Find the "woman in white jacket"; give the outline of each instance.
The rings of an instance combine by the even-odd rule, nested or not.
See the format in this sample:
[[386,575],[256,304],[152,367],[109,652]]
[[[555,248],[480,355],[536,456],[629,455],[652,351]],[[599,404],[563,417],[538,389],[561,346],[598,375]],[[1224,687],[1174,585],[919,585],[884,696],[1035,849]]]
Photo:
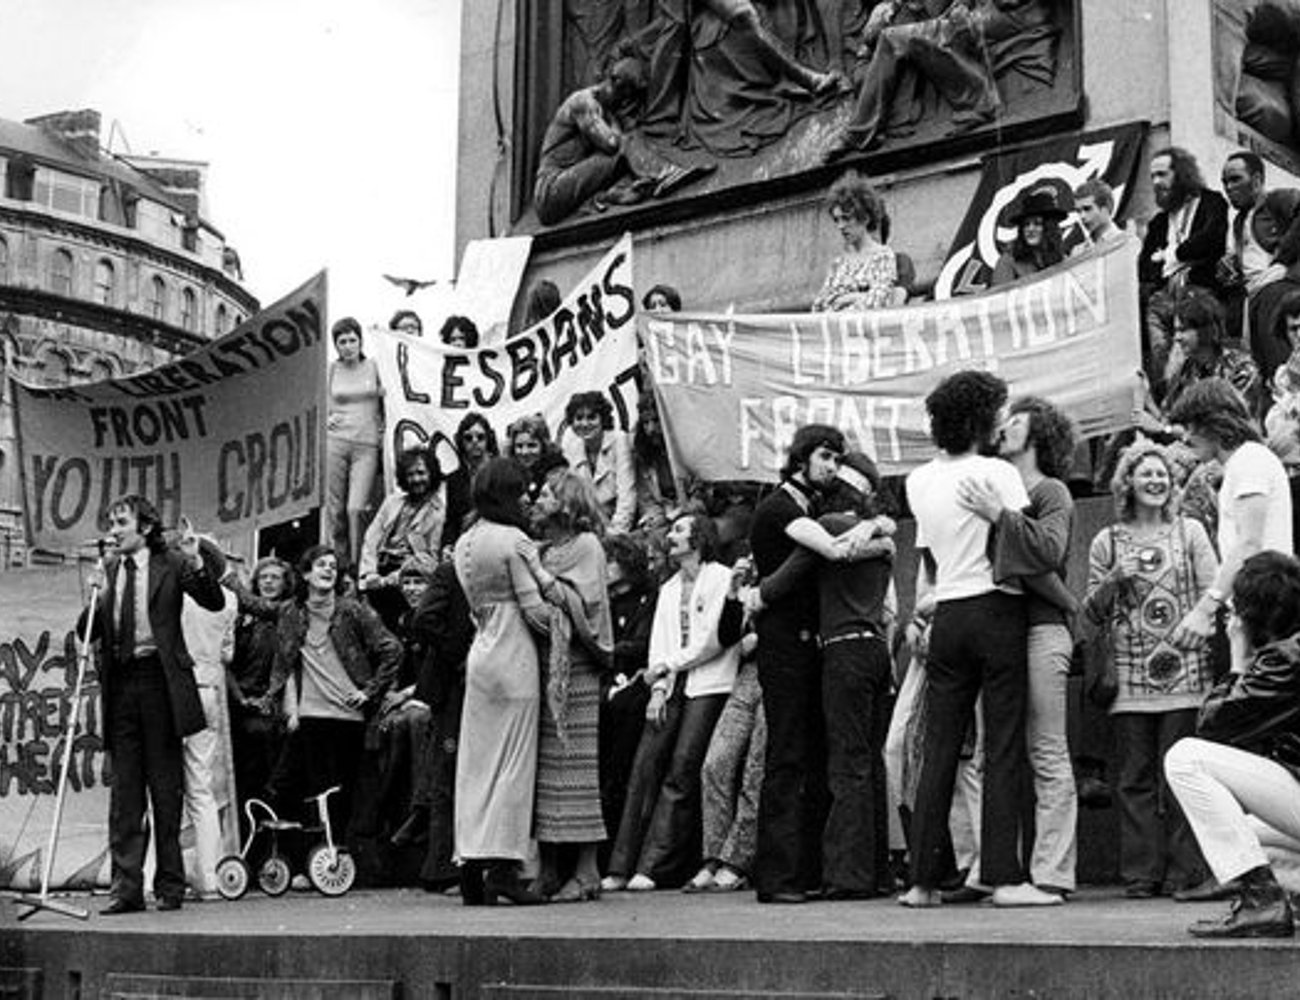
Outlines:
[[645,890],[682,884],[699,868],[701,832],[700,793],[701,768],[715,724],[734,685],[739,659],[738,646],[722,647],[718,639],[718,623],[731,581],[731,571],[717,560],[718,539],[715,526],[707,514],[681,514],[667,532],[669,555],[679,569],[660,589],[652,629],[646,679],[653,689],[646,711],[647,723],[633,765],[632,777],[603,889]]
[[615,534],[630,532],[635,524],[637,507],[635,463],[628,435],[614,427],[613,406],[605,395],[597,390],[575,393],[566,405],[564,426],[559,438],[559,446],[571,469],[589,479],[594,485],[598,499],[608,520],[608,533]]

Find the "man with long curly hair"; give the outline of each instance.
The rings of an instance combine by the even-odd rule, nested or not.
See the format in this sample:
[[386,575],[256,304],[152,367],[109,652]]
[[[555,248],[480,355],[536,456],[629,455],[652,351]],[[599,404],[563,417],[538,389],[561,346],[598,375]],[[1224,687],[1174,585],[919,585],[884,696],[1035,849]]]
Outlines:
[[961,371],[944,379],[926,399],[932,437],[941,454],[907,476],[906,495],[916,520],[916,545],[923,559],[918,574],[918,606],[933,595],[935,606],[928,656],[927,721],[911,843],[913,888],[899,900],[909,907],[932,907],[943,901],[938,887],[950,873],[952,861],[948,821],[961,745],[978,698],[982,695],[985,763],[982,798],[980,847],[981,881],[991,887],[994,905],[1015,906],[1060,903],[1060,897],[1025,883],[1020,856],[1019,790],[1024,779],[1028,612],[1019,580],[996,582],[989,554],[990,523],[961,504],[962,485],[968,481],[979,482],[1009,510],[1018,511],[1030,504],[1024,484],[1013,466],[984,454],[993,446],[1008,393],[1004,381],[984,371]]
[[1150,221],[1139,259],[1139,281],[1150,291],[1190,284],[1217,291],[1216,269],[1225,249],[1228,230],[1228,205],[1223,196],[1207,188],[1195,158],[1181,147],[1167,147],[1151,156],[1150,175],[1156,202],[1160,210]]
[[1074,504],[1064,480],[1075,443],[1070,419],[1044,398],[1029,396],[1014,400],[1000,434],[999,454],[1019,472],[1031,501],[1024,511],[1007,508],[987,483],[973,478],[959,485],[960,503],[986,520],[997,532],[993,563],[995,580],[1018,578],[1025,587],[1028,613],[1028,698],[1026,730],[1035,801],[1035,833],[1030,860],[1030,876],[1036,887],[1061,896],[1075,889],[1077,798],[1066,728],[1067,688],[1073,645],[1068,619],[1079,607],[1064,580],[1074,521]]

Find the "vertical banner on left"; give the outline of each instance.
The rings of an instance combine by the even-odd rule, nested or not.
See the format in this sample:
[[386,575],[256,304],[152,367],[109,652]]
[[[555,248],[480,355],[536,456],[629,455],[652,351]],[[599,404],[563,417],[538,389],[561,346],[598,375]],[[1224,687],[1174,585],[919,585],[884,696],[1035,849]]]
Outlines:
[[320,503],[323,457],[323,421],[327,351],[326,276],[324,272],[206,347],[146,373],[80,387],[38,388],[15,382],[14,395],[27,533],[33,547],[65,552],[104,532],[106,506],[123,493],[141,493],[157,506],[165,525],[175,525],[183,513],[200,530],[226,535],[301,516]]
[[[73,713],[77,662],[77,641],[73,628],[84,594],[84,564],[17,569],[0,574],[0,709],[0,888],[34,889],[40,886],[69,724]],[[92,663],[88,669],[72,741],[69,777],[51,887],[84,888],[107,884],[109,872],[107,852],[108,772],[100,708],[98,675]]]

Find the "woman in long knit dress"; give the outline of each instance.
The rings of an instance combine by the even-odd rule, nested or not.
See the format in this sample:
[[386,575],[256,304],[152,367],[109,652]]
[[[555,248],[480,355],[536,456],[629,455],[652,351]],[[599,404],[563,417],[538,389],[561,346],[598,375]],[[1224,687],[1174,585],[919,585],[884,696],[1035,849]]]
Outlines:
[[538,762],[535,834],[541,846],[540,888],[545,891],[559,884],[559,845],[577,846],[575,874],[549,895],[552,902],[576,902],[598,898],[600,887],[597,851],[606,834],[599,788],[599,740],[600,676],[612,660],[612,621],[606,587],[606,559],[599,535],[605,521],[592,483],[579,473],[565,472],[542,489],[533,509],[542,540],[540,559],[528,556],[553,608],[544,665],[545,683]]
[[518,551],[527,540],[520,503],[525,487],[524,473],[509,459],[489,459],[475,476],[471,492],[477,520],[457,540],[454,557],[457,576],[466,596],[477,630],[466,661],[465,692],[455,781],[455,853],[461,868],[463,904],[492,905],[500,895],[517,903],[541,902],[519,883],[518,865],[530,855],[537,767],[539,700],[539,657],[530,626],[542,627],[548,612],[535,579]]

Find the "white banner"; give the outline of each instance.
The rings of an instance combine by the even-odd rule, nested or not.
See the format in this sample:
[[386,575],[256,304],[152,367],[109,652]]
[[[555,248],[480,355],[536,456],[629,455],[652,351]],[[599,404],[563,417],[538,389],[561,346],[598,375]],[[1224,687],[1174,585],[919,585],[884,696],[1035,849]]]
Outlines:
[[470,350],[447,347],[431,337],[414,338],[386,330],[375,331],[367,347],[374,355],[385,390],[386,439],[385,469],[393,469],[393,456],[410,447],[432,444],[445,474],[458,465],[451,442],[458,424],[470,412],[482,413],[503,440],[507,426],[520,416],[541,412],[554,434],[561,425],[567,400],[576,392],[598,390],[611,399],[618,428],[629,431],[635,422],[638,393],[636,388],[637,350],[631,236],[624,236],[568,295],[553,316],[501,343]]

